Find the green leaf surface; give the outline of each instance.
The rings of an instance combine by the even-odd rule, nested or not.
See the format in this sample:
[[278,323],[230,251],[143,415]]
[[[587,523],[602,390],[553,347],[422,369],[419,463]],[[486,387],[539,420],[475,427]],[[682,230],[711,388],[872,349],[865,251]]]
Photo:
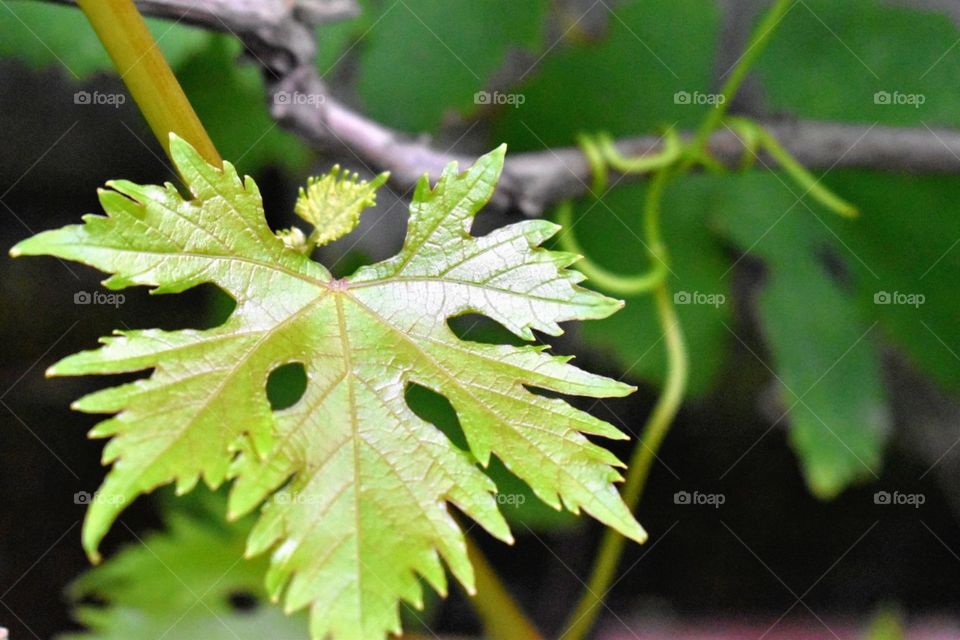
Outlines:
[[960,197],[960,183],[952,176],[897,176],[856,171],[846,171],[831,175],[831,186],[854,200],[865,214],[856,224],[827,221],[844,245],[849,267],[854,277],[856,298],[865,317],[879,322],[878,329],[905,353],[914,366],[927,373],[945,389],[956,394],[960,388],[960,298],[956,295],[957,275],[960,271],[960,218],[954,213]]
[[955,48],[960,32],[944,12],[916,10],[875,0],[807,0],[795,4],[779,26],[777,33],[757,64],[768,106],[774,111],[810,118],[901,125],[925,123],[930,126],[960,126],[960,97],[954,89],[960,82],[960,49]]
[[[381,122],[411,132],[436,131],[447,111],[471,112],[475,110],[474,94],[483,89],[494,72],[502,66],[509,49],[522,48],[533,51],[541,47],[547,0],[406,0],[402,2],[368,2],[366,19],[370,25],[361,35],[357,87],[367,114]],[[414,73],[397,73],[398,63]]]
[[839,275],[830,269],[827,257],[833,254],[845,259],[844,249],[823,221],[829,214],[811,204],[798,202],[798,197],[777,174],[752,174],[728,179],[715,204],[720,228],[738,247],[763,260],[767,274],[757,305],[761,328],[769,355],[757,354],[775,377],[784,414],[790,425],[790,440],[799,457],[810,489],[819,497],[833,497],[851,483],[876,479],[891,424],[876,347],[875,323],[860,311],[851,292],[840,285]]
[[[447,588],[441,559],[469,591],[474,581],[461,531],[447,510],[447,501],[503,541],[512,537],[497,507],[494,484],[481,471],[493,454],[551,507],[586,512],[638,542],[646,537],[616,492],[619,460],[584,436],[625,437],[618,429],[558,399],[531,392],[527,387],[590,397],[623,396],[633,388],[583,371],[538,347],[483,344],[457,339],[446,319],[471,312],[485,315],[527,341],[539,332],[558,336],[561,321],[607,317],[622,304],[576,285],[583,277],[567,268],[576,256],[536,248],[559,230],[544,219],[519,222],[478,238],[468,233],[475,215],[490,198],[503,164],[504,147],[481,158],[463,175],[451,164],[432,189],[425,176],[415,190],[405,244],[398,255],[337,280],[320,264],[289,248],[267,227],[256,183],[240,179],[231,164],[211,168],[181,139],[172,138],[171,153],[193,196],[187,201],[173,188],[113,181],[99,195],[107,216],[85,215],[84,223],[40,234],[15,246],[14,255],[52,255],[81,262],[111,274],[105,287],[150,286],[155,293],[177,293],[202,283],[214,283],[236,299],[236,309],[222,326],[203,331],[120,331],[99,349],[70,356],[50,368],[53,376],[153,371],[150,377],[90,394],[74,403],[79,411],[117,414],[94,427],[93,437],[110,437],[103,460],[113,465],[84,523],[84,545],[91,554],[127,502],[168,482],[183,494],[202,478],[213,488],[233,478],[230,512],[236,518],[268,501],[248,540],[248,555],[273,550],[267,584],[270,595],[283,598],[288,611],[310,606],[313,637],[366,640],[399,631],[398,601],[422,603],[420,577],[442,594]],[[470,450],[459,449],[435,427],[416,417],[404,400],[405,388],[413,382],[445,396],[456,411]],[[273,412],[264,387],[272,369],[293,362],[302,363],[308,376],[305,394],[294,406]]]
[[[59,640],[129,640],[133,638],[174,638],[181,640],[301,640],[308,635],[307,615],[286,616],[279,607],[271,606],[261,578],[269,565],[266,557],[250,561],[244,560],[244,543],[251,524],[249,520],[227,526],[212,524],[213,513],[202,517],[173,511],[167,518],[166,531],[145,536],[140,544],[127,546],[104,564],[85,573],[70,585],[67,597],[75,603],[74,616],[88,631],[61,635]],[[88,602],[91,598],[104,602],[102,606]],[[237,608],[237,602],[245,604],[247,608]]]
[[[918,310],[901,305],[873,306],[873,295],[880,290],[929,292],[928,299],[950,299],[918,285],[919,265],[900,270],[921,238],[917,228],[910,235],[894,194],[901,182],[881,189],[882,176],[858,192],[874,192],[870,198],[856,199],[857,191],[840,190],[864,209],[862,219],[840,221],[808,200],[798,202],[799,193],[778,174],[749,173],[745,175],[689,176],[674,183],[664,198],[664,239],[671,252],[671,284],[692,357],[690,387],[694,396],[712,390],[729,346],[744,339],[732,320],[734,264],[725,241],[765,266],[765,278],[755,306],[764,344],[756,352],[778,384],[783,425],[790,425],[790,438],[812,492],[822,497],[834,497],[849,484],[872,479],[879,473],[882,454],[891,427],[876,345],[882,326],[897,330],[939,369],[955,372],[953,355],[918,324],[922,316],[951,345],[956,339],[947,318],[955,305],[944,300],[937,306]],[[637,228],[644,186],[617,187],[600,202],[584,201],[577,206],[577,237],[593,259],[623,274],[650,268]],[[583,327],[582,334],[590,345],[613,358],[631,377],[660,383],[664,366],[660,333],[648,298],[630,299],[624,313]],[[921,265],[931,265],[939,254],[951,262],[949,245],[957,236],[954,223],[944,216],[941,240],[922,250]],[[884,274],[882,282],[859,264],[861,254]],[[895,279],[897,273],[914,273],[910,283]],[[847,268],[855,277],[852,283],[842,281]],[[886,233],[878,232],[894,220],[899,221]]]
[[[513,90],[526,98],[519,108],[503,110],[495,131],[497,139],[506,140],[513,149],[530,149],[573,144],[577,134],[583,131],[607,131],[615,136],[635,135],[665,125],[691,127],[700,122],[708,107],[703,104],[678,104],[674,97],[677,92],[708,94],[710,87],[719,17],[716,3],[709,0],[677,0],[670,2],[649,2],[631,0],[621,3],[602,3],[593,8],[599,12],[610,6],[606,33],[597,40],[549,42],[550,50]],[[569,17],[574,26],[580,14]]]
[[[798,4],[785,19],[758,66],[768,103],[775,110],[803,117],[921,127],[960,126],[960,98],[954,88],[960,81],[960,31],[943,12],[921,11],[871,0],[857,0],[841,3],[817,0]],[[825,182],[859,207],[864,215],[853,224],[825,217],[853,277],[854,295],[865,318],[879,321],[878,330],[902,348],[914,365],[926,372],[948,390],[960,390],[960,325],[955,321],[960,315],[954,282],[960,260],[955,243],[960,236],[960,221],[951,213],[960,194],[953,178],[904,176],[858,171],[833,171]],[[875,295],[923,296],[923,304],[875,304]],[[889,101],[875,99],[877,92],[891,97]]]
[[[552,531],[572,526],[577,522],[576,517],[566,511],[558,511],[545,504],[526,484],[507,469],[495,458],[491,458],[491,463],[484,471],[494,482],[497,488],[497,500],[501,512],[513,531],[522,536],[530,531]],[[445,398],[422,387],[416,386],[408,389],[406,400],[416,414],[436,426],[459,447],[466,448],[467,444],[454,409]],[[497,324],[498,331],[490,327],[489,332],[504,342],[510,342],[511,334]],[[471,339],[479,339],[478,335],[489,331],[470,331]],[[503,341],[502,333],[507,333],[508,338]]]

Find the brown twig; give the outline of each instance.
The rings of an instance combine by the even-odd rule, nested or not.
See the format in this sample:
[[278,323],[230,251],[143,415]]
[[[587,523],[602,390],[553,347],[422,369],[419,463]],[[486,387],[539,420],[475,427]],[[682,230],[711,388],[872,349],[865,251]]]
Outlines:
[[[447,163],[457,160],[463,167],[472,163],[473,156],[437,150],[428,140],[391,129],[347,107],[333,96],[314,67],[316,24],[349,18],[358,12],[355,0],[139,0],[138,5],[145,14],[181,20],[210,29],[234,34],[242,40],[252,58],[263,65],[271,111],[276,121],[322,150],[347,151],[374,172],[388,170],[396,187],[406,190],[424,173],[436,176]],[[763,123],[789,153],[809,169],[864,168],[896,172],[960,174],[960,131],[923,128],[900,128],[800,120]],[[590,168],[580,149],[572,146],[510,155],[492,205],[536,217],[553,204],[589,193]],[[740,164],[746,149],[733,132],[722,128],[709,139],[709,150],[720,163],[733,168]],[[639,136],[618,141],[617,146],[625,156],[636,157],[660,152],[662,141],[658,136]],[[761,156],[763,163],[776,166]],[[69,4],[73,0],[52,0]]]

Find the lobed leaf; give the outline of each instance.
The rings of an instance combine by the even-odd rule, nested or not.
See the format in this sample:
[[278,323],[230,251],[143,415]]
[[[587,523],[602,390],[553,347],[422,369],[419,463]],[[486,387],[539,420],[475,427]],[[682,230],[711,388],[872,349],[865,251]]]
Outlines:
[[[625,437],[620,431],[563,401],[531,390],[595,397],[625,396],[631,386],[582,371],[540,347],[481,344],[458,339],[446,320],[468,312],[486,315],[528,341],[535,330],[558,336],[561,321],[607,317],[623,304],[577,286],[583,276],[567,268],[577,256],[537,248],[559,229],[549,221],[524,221],[476,238],[469,233],[473,218],[491,196],[503,165],[504,147],[482,157],[463,175],[450,165],[433,188],[424,176],[414,194],[406,242],[398,255],[340,280],[275,235],[265,223],[260,194],[251,178],[241,179],[228,162],[220,169],[207,165],[186,142],[173,137],[170,152],[192,195],[185,200],[172,185],[146,187],[118,180],[99,193],[106,216],[86,215],[84,224],[42,233],[15,246],[14,255],[52,255],[84,263],[109,273],[107,287],[150,286],[155,293],[177,293],[202,283],[214,283],[236,299],[236,308],[224,325],[205,331],[120,331],[99,349],[70,356],[50,368],[51,375],[105,374],[153,370],[149,377],[88,395],[74,403],[79,411],[116,414],[95,427],[92,437],[110,437],[103,460],[113,465],[84,523],[84,544],[91,557],[114,520],[130,500],[168,482],[187,492],[201,479],[214,488],[231,478],[230,515],[237,518],[266,503],[248,541],[247,555],[272,552],[266,587],[292,611],[310,605],[313,637],[365,640],[399,632],[398,600],[421,604],[420,577],[442,594],[447,588],[442,562],[471,591],[474,579],[461,529],[449,512],[448,502],[502,541],[513,539],[495,501],[495,485],[478,469],[494,455],[549,505],[587,513],[638,542],[646,536],[616,492],[620,461],[585,436]],[[414,383],[446,396],[457,413],[469,448],[462,450],[406,406],[404,390]],[[294,362],[302,364],[309,380],[303,396],[287,409],[272,411],[264,386],[273,369]]]

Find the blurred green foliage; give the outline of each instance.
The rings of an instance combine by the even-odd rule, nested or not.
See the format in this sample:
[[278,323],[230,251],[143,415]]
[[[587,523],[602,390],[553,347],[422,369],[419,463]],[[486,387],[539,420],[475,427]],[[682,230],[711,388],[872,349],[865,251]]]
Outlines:
[[286,616],[280,607],[269,606],[263,579],[269,560],[265,555],[246,562],[243,557],[245,541],[253,521],[249,519],[230,525],[223,523],[226,501],[221,497],[200,489],[167,513],[166,530],[145,536],[139,544],[126,547],[104,564],[85,573],[69,587],[68,596],[76,605],[75,616],[90,631],[60,636],[61,640],[121,640],[169,637],[181,640],[292,640],[308,637],[307,613]]
[[[842,2],[830,0],[808,0],[796,4],[784,20],[757,66],[768,107],[773,111],[808,118],[906,126],[926,124],[932,126],[960,126],[960,97],[954,89],[960,82],[960,59],[954,47],[960,33],[946,14],[894,6],[877,0],[857,0]],[[874,98],[878,94],[923,95],[923,104],[916,106],[891,104]]]
[[[513,47],[535,51],[542,47],[542,26],[547,4],[546,0],[487,0],[481,3],[474,0],[408,0],[404,2],[368,2],[368,20],[372,20],[371,26],[363,32],[357,81],[357,90],[369,115],[389,125],[411,132],[436,131],[448,111],[468,113],[477,109],[473,94],[483,89],[493,73],[503,65],[507,51]],[[398,63],[411,73],[398,72]]]
[[[84,81],[96,73],[113,70],[111,60],[82,13],[73,7],[38,1],[5,2],[0,12],[4,19],[0,20],[0,55],[19,59],[37,70],[56,65],[64,70],[67,76],[77,81]],[[182,24],[148,18],[147,24],[169,63],[175,67],[203,49],[209,37],[205,31]]]
[[[950,389],[958,388],[960,341],[957,298],[949,293],[950,279],[960,266],[960,253],[953,250],[960,233],[960,221],[948,208],[960,183],[954,178],[894,176],[864,171],[826,172],[825,184],[862,209],[861,218],[843,221],[822,210],[786,179],[761,167],[747,175],[693,176],[672,185],[664,203],[664,234],[672,256],[671,286],[676,293],[700,294],[704,304],[683,304],[677,307],[692,353],[691,393],[702,396],[724,383],[716,378],[728,353],[748,332],[733,321],[733,305],[739,302],[760,331],[763,345],[749,345],[777,383],[780,408],[812,492],[831,498],[852,482],[874,480],[880,472],[883,450],[890,428],[890,412],[881,374],[881,345],[892,343],[905,350],[912,362]],[[953,45],[960,35],[946,17],[858,0],[844,3],[818,1],[794,5],[759,63],[760,92],[770,109],[783,115],[894,125],[953,124],[960,109],[953,88],[960,58]],[[676,92],[707,92],[715,72],[714,46],[718,38],[715,2],[629,3],[615,7],[604,39],[559,44],[518,90],[529,92],[522,108],[501,113],[494,130],[514,148],[541,150],[548,145],[569,144],[578,131],[604,129],[619,135],[649,132],[659,125],[691,126],[702,117],[705,106],[673,103]],[[625,274],[645,270],[647,263],[638,221],[645,186],[629,185],[577,204],[576,231],[591,259]],[[618,362],[628,377],[661,384],[665,363],[651,303],[643,298],[629,301],[624,313],[582,328],[584,339]],[[765,269],[758,296],[733,301],[731,287],[742,252]],[[897,105],[897,95],[923,97]]]
[[265,93],[260,70],[252,64],[238,60],[242,52],[242,46],[235,38],[212,33],[202,49],[177,67],[176,73],[187,95],[221,154],[249,172],[273,163],[295,171],[304,166],[309,157],[307,147],[294,136],[278,127],[270,116],[265,103]]
[[570,145],[580,131],[607,131],[616,136],[648,133],[660,126],[691,127],[699,123],[707,109],[707,105],[676,105],[676,92],[704,93],[710,90],[714,56],[719,33],[718,4],[712,0],[672,0],[668,2],[627,2],[612,9],[603,36],[595,39],[577,37],[576,14],[565,18],[572,24],[561,40],[522,74],[520,84],[512,90],[525,96],[523,107],[502,109],[495,127],[495,138],[507,141],[513,150],[542,150],[544,146]]

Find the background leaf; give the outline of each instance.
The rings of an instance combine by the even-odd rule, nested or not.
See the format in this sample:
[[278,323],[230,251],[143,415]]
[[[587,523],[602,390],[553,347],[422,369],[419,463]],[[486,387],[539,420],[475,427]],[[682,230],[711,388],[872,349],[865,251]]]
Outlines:
[[[572,145],[578,132],[605,130],[616,136],[630,135],[664,126],[688,127],[698,123],[707,110],[705,105],[678,105],[675,100],[676,91],[709,92],[718,24],[717,4],[708,0],[677,0],[673,2],[629,2],[612,6],[605,33],[598,39],[575,39],[576,23],[566,28],[567,41],[561,41],[522,76],[521,83],[513,90],[526,98],[521,109],[505,109],[496,123],[494,138],[509,142],[511,150],[542,150],[545,146]],[[675,25],[683,24],[683,37],[677,37]]]
[[[926,123],[930,126],[960,126],[960,99],[952,88],[960,82],[960,58],[954,48],[960,32],[946,15],[883,4],[875,0],[854,0],[843,2],[824,0],[806,0],[796,4],[785,18],[757,66],[763,84],[764,96],[771,110],[805,118],[899,125]],[[919,105],[878,102],[876,92],[922,95],[924,102]]]
[[[403,2],[368,2],[366,22],[370,27],[363,32],[357,82],[357,88],[367,113],[383,123],[411,132],[436,131],[446,111],[471,112],[475,110],[474,93],[484,89],[492,74],[502,66],[507,52],[516,47],[536,51],[541,45],[544,18],[548,4],[545,0],[514,2],[510,0],[450,0],[440,3],[429,0],[407,0]],[[414,72],[397,74],[398,62]]]
[[[675,295],[710,296],[712,304],[679,304],[677,310],[695,366],[690,369],[689,384],[691,395],[698,396],[710,391],[725,358],[731,337],[723,324],[731,322],[732,308],[731,278],[726,272],[730,264],[728,256],[710,228],[712,210],[707,205],[716,186],[715,180],[685,180],[668,190],[664,200],[663,236],[671,254],[669,282]],[[601,200],[583,200],[578,203],[574,215],[576,236],[591,259],[616,272],[626,274],[645,272],[650,268],[650,261],[642,239],[640,213],[646,188],[641,184],[620,187],[604,195]],[[614,359],[627,378],[661,384],[666,370],[666,356],[653,302],[648,294],[628,298],[624,311],[602,321],[584,325],[580,331],[587,344]]]
[[845,250],[822,220],[828,213],[798,199],[799,195],[785,184],[781,176],[754,174],[725,181],[716,207],[723,230],[740,248],[763,260],[766,275],[757,302],[758,321],[771,359],[766,365],[776,379],[780,404],[775,413],[789,421],[791,442],[802,462],[807,482],[814,494],[832,498],[852,482],[878,479],[882,451],[892,425],[881,374],[873,323],[862,313],[841,274],[829,262]]
[[296,171],[305,165],[310,156],[306,145],[293,135],[279,127],[269,114],[261,71],[253,65],[242,61],[242,46],[235,38],[215,34],[209,36],[205,46],[183,62],[177,69],[177,77],[222,156],[228,158],[242,169],[252,170],[270,165],[279,166]]
[[75,618],[88,628],[87,632],[59,636],[61,640],[120,640],[169,637],[185,640],[260,640],[267,637],[278,640],[302,640],[308,633],[307,615],[286,616],[279,608],[270,605],[262,580],[269,561],[265,558],[247,560],[243,557],[245,540],[252,523],[251,519],[229,525],[216,523],[225,515],[225,500],[206,494],[206,502],[192,514],[181,505],[167,514],[166,531],[149,534],[137,545],[124,548],[106,563],[85,573],[69,586],[68,596],[75,604]]

